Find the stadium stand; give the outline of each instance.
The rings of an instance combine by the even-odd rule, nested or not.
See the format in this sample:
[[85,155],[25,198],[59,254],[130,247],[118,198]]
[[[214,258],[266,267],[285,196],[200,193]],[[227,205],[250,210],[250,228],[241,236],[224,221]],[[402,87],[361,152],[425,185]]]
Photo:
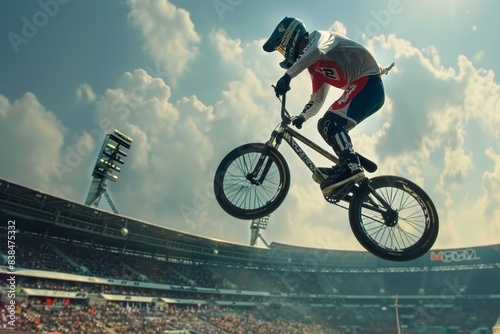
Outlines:
[[[411,334],[447,334],[458,333],[491,334],[500,313],[500,245],[455,249],[433,250],[422,258],[405,263],[394,263],[377,259],[369,253],[308,248],[272,243],[269,248],[257,248],[191,235],[71,202],[0,179],[0,221],[15,224],[15,247],[9,249],[5,242],[9,233],[9,224],[0,223],[0,277],[1,281],[0,332],[12,329],[21,332],[112,334],[145,333],[218,333],[224,334],[269,333],[330,333],[382,334],[400,333]],[[126,225],[130,233],[124,237],[119,230]],[[15,253],[15,263],[9,262],[9,250]],[[15,275],[15,285],[8,282]]]

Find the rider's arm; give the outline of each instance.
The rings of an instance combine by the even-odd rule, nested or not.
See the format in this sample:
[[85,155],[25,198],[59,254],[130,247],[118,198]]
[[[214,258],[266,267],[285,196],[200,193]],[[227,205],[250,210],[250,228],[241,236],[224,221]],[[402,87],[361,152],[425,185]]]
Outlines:
[[298,59],[286,72],[292,79],[310,66],[314,64],[318,59],[334,46],[335,39],[335,35],[326,32],[314,31],[309,35],[309,42]]
[[330,85],[326,84],[322,84],[318,89],[315,89],[313,83],[313,92],[311,95],[310,100],[305,106],[303,110],[300,115],[304,117],[305,121],[317,114],[323,105],[329,90]]

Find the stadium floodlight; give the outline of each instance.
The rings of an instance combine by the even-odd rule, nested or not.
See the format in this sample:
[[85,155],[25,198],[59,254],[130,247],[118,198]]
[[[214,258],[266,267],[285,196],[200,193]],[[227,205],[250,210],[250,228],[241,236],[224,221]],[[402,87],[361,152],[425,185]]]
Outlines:
[[269,222],[270,216],[264,216],[264,217],[252,220],[250,228],[251,232],[250,243],[251,246],[255,246],[257,241],[257,239],[261,239],[261,241],[266,245],[264,246],[269,247],[269,245],[260,232],[261,228],[262,230],[266,229]]
[[116,182],[118,177],[115,173],[122,171],[115,163],[124,164],[123,158],[127,156],[127,153],[120,148],[130,149],[132,141],[132,139],[119,131],[115,129],[113,133],[107,135],[105,139],[95,165],[92,176],[99,179],[104,178]]
[[92,174],[93,180],[86,200],[85,205],[98,207],[101,195],[104,195],[114,213],[119,214],[110,197],[106,190],[106,179],[115,182],[119,179],[117,173],[121,172],[121,168],[117,164],[124,164],[124,159],[128,154],[122,149],[130,149],[132,141],[132,139],[119,131],[115,129],[113,133],[107,135],[104,140],[102,147],[98,155]]

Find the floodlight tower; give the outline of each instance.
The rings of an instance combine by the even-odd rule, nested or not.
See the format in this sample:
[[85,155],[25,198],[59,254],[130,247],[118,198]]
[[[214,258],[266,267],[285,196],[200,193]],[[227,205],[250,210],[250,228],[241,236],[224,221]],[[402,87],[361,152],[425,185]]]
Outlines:
[[104,195],[113,212],[118,215],[118,212],[115,206],[106,190],[106,180],[117,181],[118,177],[114,172],[120,172],[121,168],[114,163],[124,164],[122,157],[126,157],[128,155],[122,149],[130,149],[132,141],[132,139],[115,129],[113,133],[106,135],[101,149],[98,155],[97,160],[92,173],[93,179],[85,203],[85,205],[97,207],[102,195]]
[[270,216],[269,217],[268,215],[261,218],[256,219],[252,220],[250,228],[251,232],[250,243],[251,246],[255,246],[256,242],[260,238],[263,243],[264,243],[266,247],[269,247],[269,245],[260,232],[260,229],[265,230],[269,222]]

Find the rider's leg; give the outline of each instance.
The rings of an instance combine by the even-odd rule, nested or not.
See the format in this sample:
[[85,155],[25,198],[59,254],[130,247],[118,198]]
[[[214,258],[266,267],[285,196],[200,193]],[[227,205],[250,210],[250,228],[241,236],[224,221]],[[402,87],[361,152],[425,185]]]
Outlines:
[[321,188],[325,196],[329,195],[337,188],[348,182],[356,182],[365,177],[354,149],[348,131],[360,122],[380,109],[384,103],[385,96],[382,82],[379,76],[363,77],[347,87],[343,95],[335,102],[318,122],[318,130],[327,143],[331,146],[339,158],[339,168],[326,181],[321,184]]
[[[323,117],[319,119],[317,125],[318,131],[329,146],[331,146],[338,157],[339,153],[332,144],[332,142],[329,138],[327,129],[330,127],[330,122],[335,122],[333,114],[331,112],[327,111]],[[318,167],[319,171],[325,176],[328,177],[334,174],[338,168],[339,164],[337,164],[330,168],[326,167]],[[313,173],[312,177],[314,181],[320,184],[322,181],[318,176]]]
[[355,151],[354,151],[351,139],[346,128],[348,120],[330,111],[328,111],[323,118],[318,121],[318,129],[324,139],[333,149],[339,158],[338,168],[321,184],[321,188],[325,196],[329,195],[337,188],[349,182],[357,182],[363,178],[364,174]]

